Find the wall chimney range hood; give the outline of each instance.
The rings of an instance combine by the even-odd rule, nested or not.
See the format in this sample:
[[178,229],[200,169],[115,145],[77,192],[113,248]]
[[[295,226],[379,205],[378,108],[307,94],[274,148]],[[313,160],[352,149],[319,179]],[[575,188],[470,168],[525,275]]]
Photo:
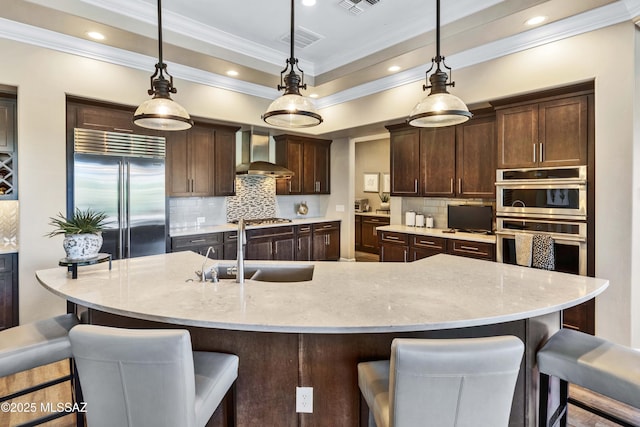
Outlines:
[[269,136],[266,134],[254,133],[251,131],[242,131],[241,158],[241,164],[236,166],[236,174],[245,174],[270,176],[276,178],[290,178],[296,174],[294,172],[282,166],[277,165],[268,161],[269,157]]

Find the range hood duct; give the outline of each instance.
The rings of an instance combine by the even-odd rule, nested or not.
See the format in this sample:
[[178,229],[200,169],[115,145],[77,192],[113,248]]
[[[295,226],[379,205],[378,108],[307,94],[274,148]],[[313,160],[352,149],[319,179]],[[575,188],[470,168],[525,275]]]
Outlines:
[[265,134],[254,133],[250,131],[242,131],[241,159],[242,163],[236,167],[236,174],[245,174],[270,176],[276,178],[290,178],[296,174],[287,168],[269,162],[269,136]]

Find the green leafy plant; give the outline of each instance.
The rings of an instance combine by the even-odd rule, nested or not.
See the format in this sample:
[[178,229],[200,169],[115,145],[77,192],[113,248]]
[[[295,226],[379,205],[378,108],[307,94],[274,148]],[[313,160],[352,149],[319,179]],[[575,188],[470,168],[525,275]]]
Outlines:
[[62,213],[58,213],[58,217],[50,217],[50,224],[54,227],[53,231],[47,234],[47,236],[51,237],[62,234],[75,234],[96,233],[101,232],[106,224],[105,220],[107,217],[106,213],[95,211],[89,208],[85,210],[81,210],[77,208],[71,218],[66,218]]
[[385,203],[389,201],[390,199],[390,195],[388,193],[384,193],[384,192],[379,194],[379,199],[380,197],[381,202]]

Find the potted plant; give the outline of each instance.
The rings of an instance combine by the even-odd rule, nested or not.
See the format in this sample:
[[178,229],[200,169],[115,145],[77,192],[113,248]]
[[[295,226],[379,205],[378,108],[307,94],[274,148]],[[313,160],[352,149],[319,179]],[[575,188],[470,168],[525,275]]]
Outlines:
[[390,195],[384,192],[379,194],[379,197],[381,201],[380,209],[383,210],[389,210],[390,208],[390,204],[389,199],[390,201]]
[[58,213],[58,217],[50,217],[50,223],[55,229],[47,235],[51,237],[62,234],[65,236],[63,243],[63,247],[69,260],[77,261],[89,259],[95,257],[98,253],[102,246],[103,240],[101,233],[105,225],[106,213],[95,211],[89,208],[85,210],[81,210],[77,208],[71,218],[66,218],[62,213]]

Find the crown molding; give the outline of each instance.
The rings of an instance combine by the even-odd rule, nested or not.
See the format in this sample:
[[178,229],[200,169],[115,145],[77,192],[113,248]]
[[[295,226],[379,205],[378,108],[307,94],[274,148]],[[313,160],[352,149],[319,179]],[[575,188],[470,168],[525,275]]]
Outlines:
[[[507,38],[446,57],[452,68],[463,68],[504,56],[629,20],[640,10],[640,0],[625,0],[625,4],[617,2]],[[148,56],[65,35],[48,30],[0,18],[0,37],[45,48],[140,70],[152,71],[157,60]],[[313,101],[318,108],[322,109],[425,79],[426,64],[402,72],[356,86]],[[273,88],[247,82],[175,63],[170,63],[171,73],[175,78],[267,99],[275,99],[280,93]]]

